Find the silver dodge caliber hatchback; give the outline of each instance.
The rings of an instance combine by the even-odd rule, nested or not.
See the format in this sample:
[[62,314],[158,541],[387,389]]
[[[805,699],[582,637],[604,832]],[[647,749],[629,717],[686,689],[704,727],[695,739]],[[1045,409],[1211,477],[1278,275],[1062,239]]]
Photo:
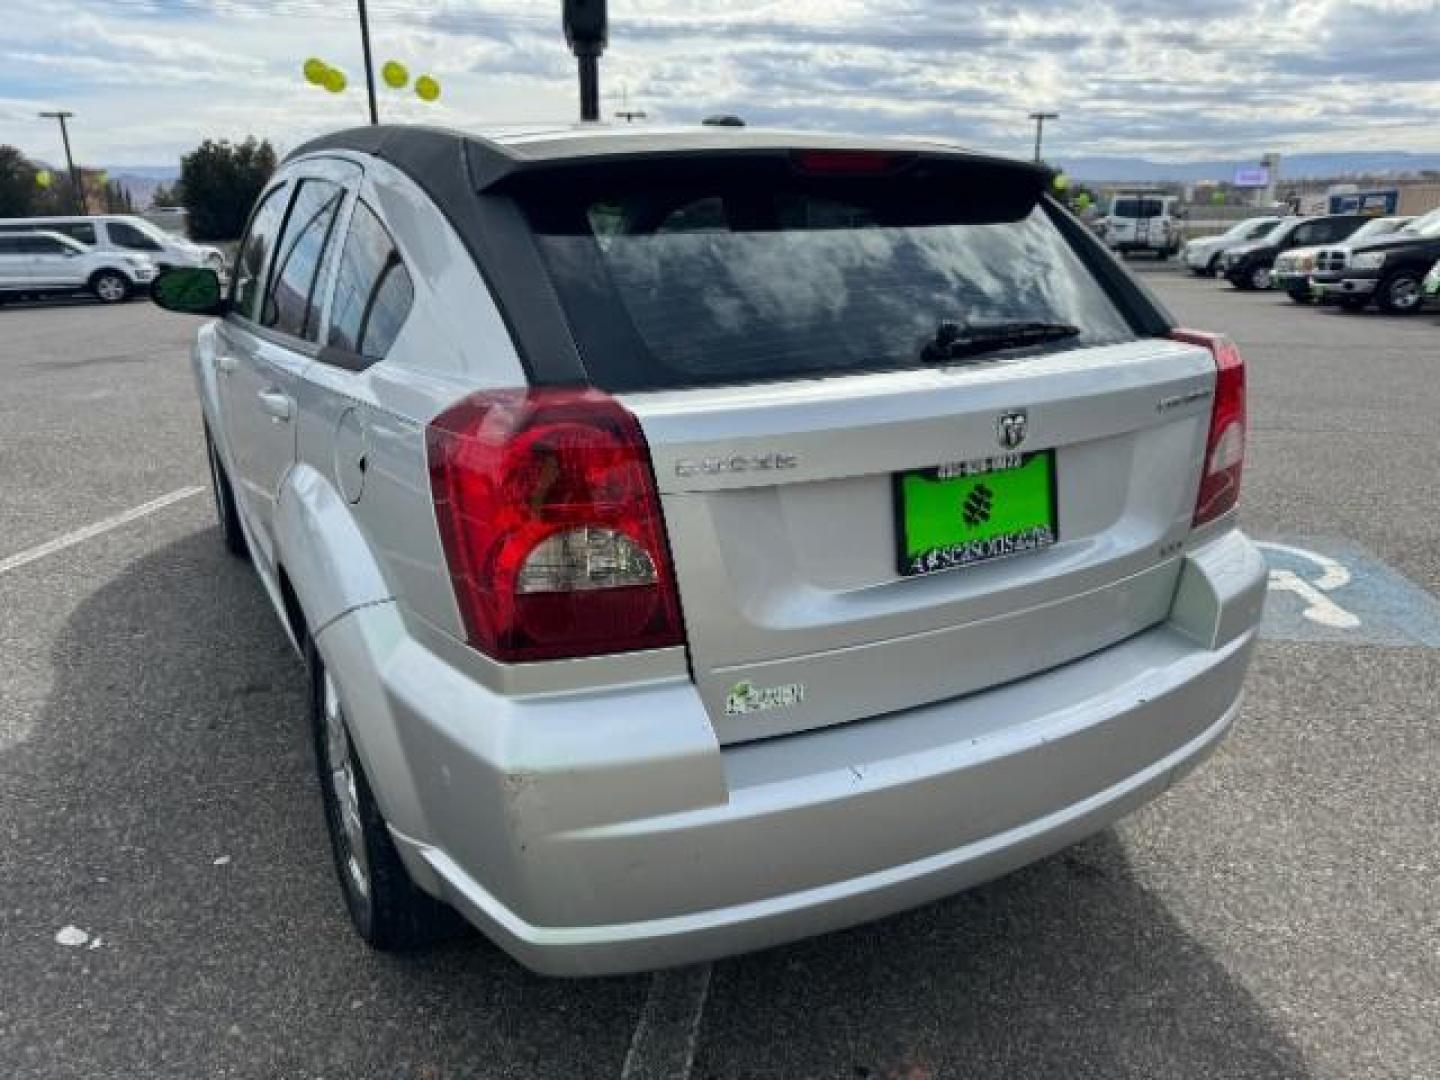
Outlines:
[[1235,521],[1245,442],[1244,363],[1226,338],[1183,330],[1048,193],[1045,170],[937,144],[710,128],[617,130],[591,125],[488,136],[384,126],[335,134],[297,149],[258,199],[226,296],[208,269],[167,271],[154,288],[162,306],[219,316],[199,330],[194,355],[224,542],[251,560],[309,670],[315,746],[340,885],[359,933],[381,949],[417,944],[464,917],[531,969],[569,975],[650,969],[750,950],[883,916],[1000,875],[1085,837],[1158,795],[1215,749],[1235,718],[1263,599],[1264,564]]

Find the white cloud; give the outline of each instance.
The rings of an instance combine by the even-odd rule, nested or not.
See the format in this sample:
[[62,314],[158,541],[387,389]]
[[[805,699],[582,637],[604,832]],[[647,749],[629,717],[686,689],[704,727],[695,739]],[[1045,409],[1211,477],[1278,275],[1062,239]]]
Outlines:
[[[611,0],[612,40],[603,68],[609,110],[617,106],[621,87],[655,119],[690,120],[721,109],[789,126],[856,128],[947,135],[998,150],[1024,154],[1028,146],[1027,112],[1041,105],[1063,113],[1046,135],[1056,155],[1136,153],[1170,157],[1251,157],[1260,150],[1440,149],[1440,0],[1211,0],[1201,8],[1184,0],[1026,0],[959,5],[951,0]],[[37,108],[62,104],[76,111],[75,140],[80,157],[114,164],[165,162],[206,137],[265,136],[286,147],[319,132],[365,120],[358,33],[349,5],[328,0],[7,0],[6,33],[0,44],[0,140],[54,158],[54,132],[31,117]],[[377,53],[439,76],[445,92],[437,107],[382,89],[382,111],[390,119],[458,124],[572,118],[575,107],[573,63],[565,50],[554,0],[369,0]],[[298,69],[306,56],[319,55],[347,70],[351,88],[338,98],[303,84]]]

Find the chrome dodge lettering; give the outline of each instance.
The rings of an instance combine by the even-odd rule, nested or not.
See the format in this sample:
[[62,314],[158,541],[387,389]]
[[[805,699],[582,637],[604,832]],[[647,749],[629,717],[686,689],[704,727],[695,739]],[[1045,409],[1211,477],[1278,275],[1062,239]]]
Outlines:
[[675,463],[675,471],[678,476],[687,477],[698,475],[718,475],[785,470],[796,468],[799,462],[795,455],[780,453],[769,453],[758,455],[737,455],[733,456],[695,459],[681,459]]

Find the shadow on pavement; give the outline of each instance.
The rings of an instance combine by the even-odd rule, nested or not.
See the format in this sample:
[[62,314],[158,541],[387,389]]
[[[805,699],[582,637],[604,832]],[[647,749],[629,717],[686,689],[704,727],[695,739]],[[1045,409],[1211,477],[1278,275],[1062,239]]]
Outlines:
[[970,1078],[1149,1080],[1198,1077],[1300,1080],[1308,1075],[1298,1050],[1275,1028],[1248,992],[1176,922],[1163,903],[1135,879],[1116,833],[1110,830],[1047,860],[929,908],[823,939],[717,965],[695,1075],[699,1078],[815,1077],[887,1080]]
[[[532,977],[475,935],[429,952],[399,958],[372,953],[351,932],[333,876],[304,718],[304,677],[250,568],[224,554],[216,530],[207,527],[137,561],[81,603],[53,647],[54,687],[31,736],[0,755],[0,1059],[6,1080],[33,1077],[374,1077],[434,1080],[473,1076],[612,1077],[618,1074],[647,985],[644,977],[579,983]],[[54,934],[71,923],[102,939],[96,950],[60,947]]]
[[[566,982],[532,977],[476,936],[402,959],[372,953],[351,933],[333,880],[304,719],[304,678],[249,567],[224,555],[215,529],[205,528],[140,559],[79,604],[53,646],[54,688],[31,737],[0,755],[0,1055],[7,1077],[375,1077],[617,1077],[649,982],[643,978]],[[717,965],[695,1073],[696,1077],[1012,1078],[1305,1077],[1300,1058],[1248,995],[1135,878],[1113,833],[951,901],[872,926]],[[102,939],[96,950],[57,946],[55,931],[70,923]]]

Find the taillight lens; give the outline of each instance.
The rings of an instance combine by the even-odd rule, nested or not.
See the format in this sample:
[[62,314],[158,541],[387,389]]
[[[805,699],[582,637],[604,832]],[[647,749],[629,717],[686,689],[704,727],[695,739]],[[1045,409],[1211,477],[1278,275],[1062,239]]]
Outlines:
[[1171,338],[1208,348],[1214,358],[1217,374],[1203,473],[1192,524],[1199,526],[1215,519],[1234,508],[1238,504],[1245,453],[1246,416],[1245,364],[1234,342],[1222,335],[1188,330],[1174,330]]
[[636,418],[608,395],[589,389],[519,389],[482,392],[464,399],[437,417],[427,431],[429,473],[441,538],[469,643],[501,661],[531,661],[581,657],[683,644],[679,605],[648,448]]

